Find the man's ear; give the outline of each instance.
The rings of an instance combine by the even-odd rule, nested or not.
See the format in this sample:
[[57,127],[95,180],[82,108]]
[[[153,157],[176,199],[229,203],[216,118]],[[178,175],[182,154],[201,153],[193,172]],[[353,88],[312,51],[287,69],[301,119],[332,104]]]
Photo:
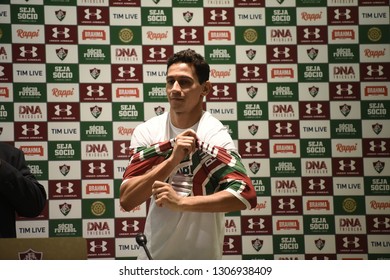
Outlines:
[[212,86],[210,81],[206,81],[206,83],[205,81],[202,87],[202,91],[201,94],[202,96],[206,96],[211,90],[211,88]]

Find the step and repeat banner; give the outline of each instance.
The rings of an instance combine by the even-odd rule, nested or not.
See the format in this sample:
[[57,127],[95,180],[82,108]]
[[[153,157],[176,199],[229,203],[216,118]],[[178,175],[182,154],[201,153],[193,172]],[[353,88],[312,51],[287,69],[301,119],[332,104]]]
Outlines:
[[119,185],[128,161],[127,153],[134,128],[145,120],[168,110],[165,88],[166,60],[172,53],[185,48],[193,48],[205,56],[211,66],[212,90],[205,100],[205,108],[225,124],[235,142],[257,191],[258,203],[256,209],[226,214],[224,259],[390,259],[390,17],[388,0],[157,0],[2,0],[0,6],[0,141],[8,142],[23,150],[32,171],[48,191],[48,203],[41,215],[35,219],[17,218],[17,234],[19,238],[46,237],[83,237],[87,239],[88,258],[135,259],[139,249],[134,237],[144,229],[147,205],[143,204],[127,213],[119,206]]

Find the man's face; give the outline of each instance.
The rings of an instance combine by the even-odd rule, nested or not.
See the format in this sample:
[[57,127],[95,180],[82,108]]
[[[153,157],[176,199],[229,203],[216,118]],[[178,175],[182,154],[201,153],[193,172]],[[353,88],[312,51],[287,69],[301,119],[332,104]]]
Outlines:
[[204,97],[207,93],[204,86],[200,84],[196,75],[194,67],[190,66],[189,64],[183,63],[177,63],[170,66],[167,73],[166,84],[166,90],[168,99],[170,103],[170,107],[174,112],[181,113],[181,112],[186,113],[193,111],[194,108],[200,108]]

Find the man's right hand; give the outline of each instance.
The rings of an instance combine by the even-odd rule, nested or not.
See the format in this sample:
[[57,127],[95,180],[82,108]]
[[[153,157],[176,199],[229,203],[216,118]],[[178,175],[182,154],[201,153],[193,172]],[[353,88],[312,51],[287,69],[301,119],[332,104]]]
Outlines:
[[188,129],[176,136],[176,139],[172,154],[172,159],[176,161],[177,163],[178,164],[189,155],[194,152],[195,152],[196,148],[197,136],[195,131],[191,129]]

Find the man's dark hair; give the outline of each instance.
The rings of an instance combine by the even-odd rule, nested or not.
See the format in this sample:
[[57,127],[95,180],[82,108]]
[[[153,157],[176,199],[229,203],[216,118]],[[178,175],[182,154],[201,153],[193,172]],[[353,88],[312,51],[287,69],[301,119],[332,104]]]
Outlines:
[[202,56],[191,49],[187,49],[178,52],[172,55],[167,61],[167,69],[173,64],[182,62],[191,64],[193,65],[200,84],[201,84],[209,80],[210,68],[209,64],[206,61],[203,56]]

